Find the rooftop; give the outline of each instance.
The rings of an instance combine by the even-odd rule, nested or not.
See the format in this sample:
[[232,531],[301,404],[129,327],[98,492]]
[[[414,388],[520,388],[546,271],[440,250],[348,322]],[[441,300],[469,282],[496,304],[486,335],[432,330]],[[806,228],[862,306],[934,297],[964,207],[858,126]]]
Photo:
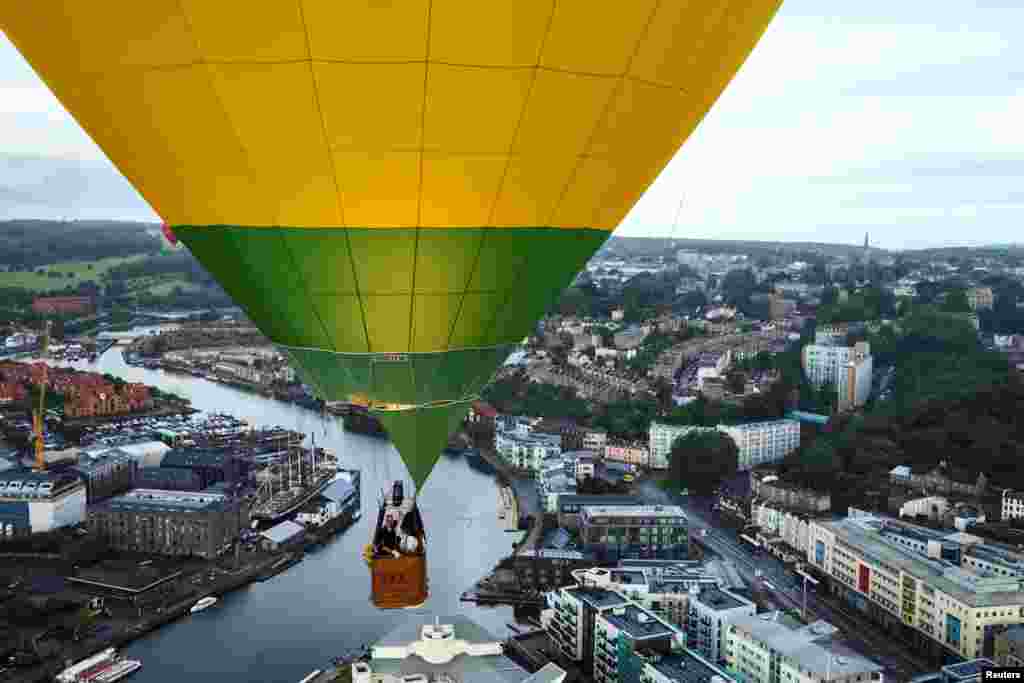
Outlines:
[[634,604],[627,604],[620,607],[613,607],[611,611],[602,612],[601,617],[622,631],[626,632],[635,640],[669,637],[676,633],[675,629],[663,623],[651,612]]
[[698,597],[699,602],[716,611],[721,611],[728,610],[750,605],[748,601],[740,599],[734,595],[722,590],[717,587],[708,585],[701,588]]
[[64,492],[80,484],[80,478],[73,473],[37,472],[29,470],[11,468],[0,472],[0,497],[13,498],[42,498]]
[[[922,542],[937,541],[944,543],[956,543],[947,539],[948,534],[897,522],[883,517],[865,516],[820,523],[846,542],[858,549],[868,559],[901,569],[971,607],[1021,604],[1024,600],[1020,587],[1021,582],[1013,577],[1000,577],[984,574],[946,560],[929,558],[925,554],[897,543],[892,539],[901,536]],[[999,549],[991,544],[971,546],[970,553],[985,552],[985,548]]]
[[160,467],[195,467],[199,466],[212,467],[218,467],[224,465],[233,456],[223,451],[191,448],[187,449],[173,449],[165,453],[160,463]]
[[793,661],[803,670],[822,674],[830,667],[834,677],[844,677],[883,670],[881,665],[853,651],[843,643],[834,639],[835,629],[830,624],[820,621],[805,626],[789,615],[776,612],[737,617],[731,620],[734,627]]
[[952,680],[969,679],[974,679],[981,676],[983,669],[996,667],[990,659],[980,658],[949,665],[942,667],[942,671],[954,676]]
[[583,510],[585,516],[594,517],[598,516],[617,517],[630,517],[637,518],[642,517],[671,518],[686,518],[686,514],[681,507],[673,505],[628,505],[620,506],[598,505],[586,505]]
[[[489,654],[479,655],[459,654],[449,661],[432,664],[414,653],[400,659],[379,657],[378,649],[406,647],[421,640],[426,620],[422,617],[414,617],[398,626],[374,643],[375,652],[370,664],[374,674],[390,674],[394,676],[404,676],[420,673],[432,678],[440,674],[448,674],[462,683],[522,683],[530,676],[527,672],[506,656]],[[450,625],[454,627],[454,639],[473,644],[497,643],[501,640],[463,615],[438,618],[440,625]]]
[[627,604],[628,600],[617,593],[602,588],[592,587],[573,586],[564,589],[568,594],[596,609],[602,609],[614,606]]
[[560,508],[566,505],[599,506],[635,506],[639,505],[643,502],[639,497],[623,495],[602,495],[580,494],[574,494],[570,495],[564,495],[559,497],[559,504]]
[[791,426],[795,425],[799,428],[799,420],[782,418],[774,420],[760,421],[742,423],[726,426],[730,429],[736,429],[745,431],[749,431],[757,429],[765,429],[780,426]]
[[651,662],[652,667],[663,675],[676,683],[706,683],[713,677],[722,675],[721,671],[702,658],[690,652],[686,651],[669,655],[657,657]]
[[97,504],[96,508],[114,511],[142,511],[147,510],[169,512],[197,512],[224,509],[230,505],[231,500],[223,494],[200,492],[184,492],[149,489],[136,489],[127,493]]

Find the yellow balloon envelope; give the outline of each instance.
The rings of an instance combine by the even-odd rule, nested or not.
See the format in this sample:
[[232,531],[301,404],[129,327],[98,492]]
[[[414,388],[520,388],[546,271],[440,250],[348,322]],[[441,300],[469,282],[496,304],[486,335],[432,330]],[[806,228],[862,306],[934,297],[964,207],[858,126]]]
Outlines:
[[304,377],[326,400],[361,400],[379,412],[419,488],[475,395],[622,219],[709,109],[763,32],[781,0],[488,0],[142,0],[33,0],[6,3],[0,11],[0,26],[80,124],[269,338],[292,355]]

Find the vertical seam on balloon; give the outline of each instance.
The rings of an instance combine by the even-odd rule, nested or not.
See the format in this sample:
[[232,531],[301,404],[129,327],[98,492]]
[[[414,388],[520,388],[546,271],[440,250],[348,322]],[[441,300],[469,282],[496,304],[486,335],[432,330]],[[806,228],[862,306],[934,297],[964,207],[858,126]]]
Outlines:
[[[371,351],[371,344],[365,307],[359,287],[359,280],[346,219],[340,186],[337,175],[337,167],[327,130],[320,99],[307,23],[305,19],[302,0],[296,0],[298,10],[303,30],[314,97],[314,102],[321,125],[321,132],[331,168],[331,173],[336,195],[336,204],[341,222],[341,226],[345,239],[352,275],[353,286],[360,312],[367,351]],[[339,350],[329,335],[328,337],[336,351]],[[314,306],[314,310],[320,319],[319,313]],[[313,305],[312,297],[309,302]]]
[[326,340],[336,351],[337,349],[333,337],[328,330],[311,295],[311,290],[302,273],[298,268],[297,262],[285,236],[284,228],[280,227],[275,228],[283,248],[288,257],[289,263],[299,282],[304,292],[315,317],[320,326]]
[[[211,66],[205,59],[199,38],[195,31],[189,15],[184,6],[184,0],[178,0],[178,7],[196,49],[196,65],[202,68],[211,92],[219,105],[229,128],[232,132],[248,168],[249,176],[249,181],[256,193],[260,195],[256,181],[255,166],[252,161],[249,151],[243,142],[242,137],[239,133],[220,93],[212,76]],[[275,223],[280,216],[274,215]]]
[[[540,69],[544,50],[548,41],[557,7],[557,0],[552,0],[551,8],[542,39],[538,47],[536,62],[532,70],[532,75],[508,150],[508,154],[488,216],[487,221],[482,229],[478,249],[461,296],[456,313],[453,319],[446,346],[451,347],[453,335],[461,316],[466,296],[478,268],[484,244],[493,224],[498,205],[511,164],[512,158]],[[497,318],[502,309],[494,307],[492,318],[485,334],[490,334],[497,322]],[[485,342],[486,336],[478,341]],[[493,290],[496,295],[499,290]]]
[[[407,350],[413,352],[415,335],[416,281],[419,239],[422,222],[422,212],[424,169],[425,127],[430,61],[432,6],[433,0],[429,0],[427,7],[426,24],[425,54],[420,126],[419,154],[418,164],[417,213],[414,242],[410,297],[409,329]],[[418,386],[414,361],[410,360],[408,363],[410,378],[414,394],[418,394],[417,390]]]
[[[239,144],[250,171],[250,182],[255,186],[256,184],[253,179],[255,168],[247,148],[242,143],[242,138],[239,134],[212,78],[212,73],[204,60],[201,44],[182,1],[179,0],[178,5],[196,48],[198,61],[206,72],[209,85],[214,96],[220,104],[225,118],[239,143]],[[287,254],[293,271],[300,282],[323,334],[330,344],[334,346],[333,340],[329,334],[318,311],[314,305],[307,285],[301,273],[297,268],[295,260],[285,239],[283,231],[278,227],[272,229],[276,230],[284,250]],[[281,216],[277,214],[275,222],[279,222]]]
[[[622,72],[617,79],[614,87],[584,147],[551,212],[548,226],[553,224],[570,189],[574,184],[585,159],[590,158],[590,151],[597,136],[608,116],[629,75],[633,63],[646,37],[661,6],[661,0],[656,0],[651,12],[644,26],[639,33],[637,40]],[[597,208],[591,218],[597,214]]]

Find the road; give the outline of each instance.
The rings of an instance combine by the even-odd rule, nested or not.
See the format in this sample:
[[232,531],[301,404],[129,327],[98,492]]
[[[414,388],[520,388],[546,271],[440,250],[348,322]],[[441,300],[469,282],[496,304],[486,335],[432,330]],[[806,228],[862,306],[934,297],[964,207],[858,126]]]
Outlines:
[[[719,514],[711,509],[711,498],[671,496],[650,482],[641,482],[640,493],[645,499],[681,505],[687,513],[691,530],[700,533],[706,529],[708,534],[700,539],[703,544],[723,558],[731,561],[743,577],[751,584],[759,583],[774,599],[793,608],[802,609],[804,596],[801,578],[786,567],[776,557],[760,552],[755,555],[750,547],[739,541],[736,530],[727,528]],[[806,595],[808,618],[825,620],[841,630],[844,639],[857,651],[884,665],[886,680],[907,681],[920,674],[931,672],[934,668],[910,654],[907,646],[890,638],[868,619],[840,606],[808,584]],[[762,577],[756,576],[759,569]]]

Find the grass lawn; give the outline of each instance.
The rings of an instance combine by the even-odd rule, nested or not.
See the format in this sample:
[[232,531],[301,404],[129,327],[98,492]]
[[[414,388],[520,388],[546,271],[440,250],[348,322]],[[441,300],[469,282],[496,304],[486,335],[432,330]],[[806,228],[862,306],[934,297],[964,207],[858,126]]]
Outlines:
[[90,262],[69,262],[53,264],[41,267],[45,271],[56,271],[65,275],[60,278],[51,278],[46,275],[39,275],[34,272],[12,272],[0,271],[0,287],[17,287],[37,291],[60,290],[70,285],[74,286],[83,281],[92,280],[98,283],[106,272],[121,264],[145,259],[146,255],[138,254],[126,257],[110,257]]

